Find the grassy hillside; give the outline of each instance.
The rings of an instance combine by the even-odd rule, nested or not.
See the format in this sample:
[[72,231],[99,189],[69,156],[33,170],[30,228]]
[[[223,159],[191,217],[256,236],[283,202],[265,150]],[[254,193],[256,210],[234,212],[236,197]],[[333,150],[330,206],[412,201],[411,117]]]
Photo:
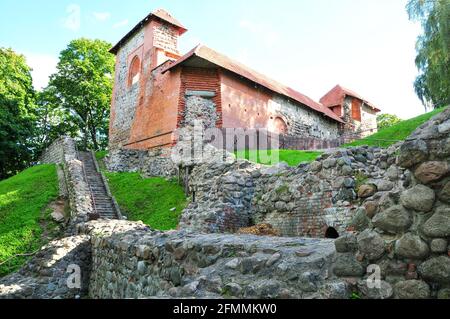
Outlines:
[[183,189],[174,181],[168,181],[162,178],[142,178],[139,173],[105,173],[109,183],[110,188],[120,207],[129,220],[138,221],[142,221],[146,224],[155,229],[162,230],[171,230],[177,227],[182,210],[185,208],[187,201]]
[[[33,252],[43,245],[44,241],[41,237],[43,230],[40,223],[49,216],[45,210],[49,203],[55,200],[58,196],[58,183],[55,165],[40,165],[28,169],[6,180],[0,181],[0,277],[18,269],[26,260],[26,256],[9,259],[15,255]],[[6,260],[10,260],[3,264]]]
[[[313,161],[322,154],[321,152],[311,151],[287,150],[269,150],[267,155],[265,153],[260,156],[262,151],[250,150],[243,151],[239,151],[235,153],[236,157],[240,159],[246,159],[252,161],[256,158],[256,162],[261,164],[268,165],[272,165],[276,164],[280,162],[286,162],[290,166],[296,166],[302,162],[309,162]],[[267,156],[272,157],[273,154],[275,159],[278,159],[273,162],[268,162]]]
[[377,133],[363,139],[358,140],[348,144],[344,145],[344,147],[349,146],[359,146],[364,145],[386,147],[396,143],[397,141],[401,141],[405,139],[418,127],[424,123],[429,120],[434,116],[444,110],[444,108],[441,108],[414,118],[407,120],[401,122],[397,124],[387,128],[381,130]]

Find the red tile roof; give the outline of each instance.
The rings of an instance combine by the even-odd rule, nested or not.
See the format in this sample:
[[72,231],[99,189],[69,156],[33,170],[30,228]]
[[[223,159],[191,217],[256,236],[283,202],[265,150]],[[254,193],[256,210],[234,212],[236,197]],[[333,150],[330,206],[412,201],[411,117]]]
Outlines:
[[377,112],[381,111],[371,103],[353,91],[345,88],[339,85],[337,85],[320,99],[320,103],[329,108],[339,105],[342,105],[346,96],[354,97],[362,101]]
[[110,50],[111,53],[116,54],[120,48],[130,37],[134,35],[135,32],[144,26],[154,18],[162,20],[171,24],[178,28],[180,35],[186,32],[187,30],[178,20],[171,16],[168,12],[163,9],[157,9],[149,14],[142,20],[129,32]]
[[344,122],[337,115],[328,108],[291,88],[283,85],[251,69],[246,66],[223,55],[203,45],[199,45],[175,62],[165,68],[162,72],[166,72],[171,69],[194,57],[198,57],[243,77],[272,91],[292,99],[338,122]]

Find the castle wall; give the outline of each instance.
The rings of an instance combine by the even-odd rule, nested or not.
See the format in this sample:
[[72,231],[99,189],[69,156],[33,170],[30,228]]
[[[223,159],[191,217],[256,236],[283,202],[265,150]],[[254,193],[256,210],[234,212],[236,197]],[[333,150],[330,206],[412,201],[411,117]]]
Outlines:
[[313,137],[323,139],[334,139],[339,136],[338,127],[338,123],[327,119],[323,116],[296,102],[291,101],[287,98],[273,93],[263,88],[254,85],[247,81],[239,79],[228,72],[221,72],[222,92],[223,116],[223,127],[232,128],[268,128],[269,132],[277,132],[276,123],[277,118],[281,118],[287,125],[287,134],[302,137]]
[[140,29],[134,36],[130,38],[118,52],[116,58],[116,65],[114,86],[112,103],[111,106],[110,129],[109,134],[110,143],[109,148],[114,149],[122,147],[129,142],[131,129],[135,116],[136,106],[139,99],[140,88],[138,84],[128,87],[129,63],[129,57],[135,50],[143,45],[144,41],[144,29]]
[[[110,132],[110,149],[126,148],[133,149],[146,149],[171,146],[172,142],[172,132],[176,128],[178,99],[180,84],[180,71],[174,71],[161,74],[161,65],[168,60],[177,57],[177,36],[175,27],[155,21],[151,21],[126,42],[122,48],[118,51],[116,59],[116,76],[111,109]],[[129,73],[131,62],[137,56],[141,62],[141,67],[139,81],[131,85],[129,79]]]
[[352,102],[355,98],[347,95],[343,103],[343,110],[342,108],[344,122],[347,122],[346,126],[346,130],[344,134],[354,134],[357,138],[361,137],[362,138],[373,134],[377,132],[377,120],[376,122],[377,115],[376,111],[363,102],[362,101],[361,108],[361,121],[354,120],[352,117]]

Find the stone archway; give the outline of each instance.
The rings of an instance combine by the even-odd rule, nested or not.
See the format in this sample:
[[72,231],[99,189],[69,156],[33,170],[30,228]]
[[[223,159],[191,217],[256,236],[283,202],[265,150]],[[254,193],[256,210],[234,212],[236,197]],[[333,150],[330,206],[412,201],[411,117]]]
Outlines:
[[325,233],[324,237],[327,238],[332,239],[336,239],[340,237],[338,232],[337,231],[334,227],[328,227],[325,232]]
[[288,127],[284,119],[280,117],[276,117],[274,120],[274,133],[284,135],[288,133]]

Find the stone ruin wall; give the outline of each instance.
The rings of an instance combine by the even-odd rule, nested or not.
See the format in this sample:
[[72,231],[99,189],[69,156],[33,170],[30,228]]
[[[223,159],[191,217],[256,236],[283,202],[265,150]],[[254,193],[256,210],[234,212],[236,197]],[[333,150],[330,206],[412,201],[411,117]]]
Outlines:
[[73,150],[75,150],[75,146],[72,139],[63,136],[54,141],[42,154],[39,159],[39,163],[46,164],[62,164],[64,161],[65,154],[69,152],[69,153]]
[[235,298],[347,298],[348,292],[346,284],[336,278],[330,279],[329,274],[334,254],[334,249],[332,240],[320,241],[312,239],[260,237],[250,235],[202,234],[183,231],[162,232],[152,231],[138,223],[121,222],[107,223],[99,221],[84,225],[83,232],[97,232],[92,237],[92,268],[89,294],[91,298]]
[[[186,208],[181,219],[181,226],[197,230],[213,232],[234,232],[241,227],[245,227],[261,223],[269,223],[283,236],[293,236],[324,237],[328,227],[334,227],[340,235],[346,231],[360,203],[358,192],[361,186],[368,188],[369,192],[361,196],[379,198],[395,187],[399,188],[407,177],[402,169],[395,165],[395,154],[397,146],[385,149],[362,147],[350,149],[343,149],[336,152],[324,154],[311,164],[301,164],[297,167],[289,167],[283,163],[271,168],[243,161],[204,164],[193,169],[190,181],[190,190],[194,193],[195,201]],[[375,185],[376,191],[370,195],[371,185]],[[390,175],[397,171],[395,179]]]
[[73,231],[74,225],[88,220],[88,215],[93,212],[93,208],[88,185],[85,180],[82,162],[77,159],[76,141],[69,137],[63,136],[52,143],[43,153],[39,161],[41,164],[56,164],[61,165],[64,175],[64,181],[59,180],[60,188],[62,184],[67,190],[66,192],[68,197],[71,210],[70,226],[67,228]]
[[[241,198],[240,190],[246,189],[245,200],[232,202],[244,213],[246,205],[250,207],[259,189],[267,189],[271,178],[283,192],[272,187],[262,203],[271,209],[285,196],[285,183],[292,198],[300,199],[310,194],[295,193],[303,183],[334,170],[342,172],[344,166],[355,167],[353,171],[366,170],[373,175],[358,184],[357,193],[346,173],[341,176],[344,187],[335,193],[358,198],[352,200],[331,196],[331,201],[341,202],[347,209],[350,203],[353,217],[346,232],[336,240],[313,239],[293,237],[260,237],[249,235],[202,233],[181,227],[179,231],[161,232],[149,230],[144,224],[117,220],[84,222],[78,224],[76,234],[53,242],[46,247],[19,272],[0,279],[0,298],[73,298],[89,296],[95,298],[179,297],[258,298],[348,298],[353,291],[366,298],[450,298],[450,184],[449,164],[450,152],[450,109],[447,109],[415,132],[399,149],[395,147],[388,150],[362,148],[355,154],[340,152],[326,155],[312,164],[290,169],[283,166],[268,168],[240,161],[221,166],[223,174],[211,177],[214,192],[219,200],[217,206],[203,201],[204,208],[212,207],[219,210],[225,198]],[[83,285],[81,290],[64,290],[67,265],[76,262],[83,268]],[[382,280],[380,288],[368,289],[366,280],[370,273],[369,265],[380,266]],[[220,168],[205,164],[195,169],[205,174],[196,181],[202,183]],[[333,181],[339,185],[338,177],[313,182],[318,191],[330,191],[327,183]],[[244,219],[268,215],[251,209]],[[219,195],[218,188],[230,185],[229,193]],[[370,171],[371,164],[381,168],[384,172]],[[219,219],[213,212],[210,216],[213,224]],[[270,192],[274,192],[278,197],[273,202]],[[203,198],[199,190],[197,199]]]
[[[387,192],[386,196],[364,199],[355,225],[358,231],[340,238],[335,242],[338,253],[333,274],[343,278],[351,278],[360,291],[373,298],[377,297],[389,298],[394,294],[398,298],[450,298],[450,173],[450,108],[444,111],[415,131],[400,147],[397,159],[398,167],[404,167],[407,178],[403,184],[404,190],[395,188]],[[366,267],[369,263],[381,266],[382,284],[376,295],[367,289],[358,278],[367,278]],[[392,171],[389,177],[393,178],[396,174]]]
[[138,172],[147,177],[157,176],[164,177],[173,177],[177,175],[178,169],[171,159],[171,148],[163,148],[161,149],[145,150],[123,149],[119,149],[111,150],[105,161],[108,170],[112,172]]
[[[365,298],[449,298],[450,294],[450,140],[450,107],[415,131],[405,142],[385,150],[376,148],[359,147],[326,154],[309,165],[300,164],[296,169],[280,165],[274,168],[265,168],[244,162],[203,165],[195,168],[191,187],[196,193],[197,202],[190,204],[181,218],[181,226],[199,231],[220,232],[233,232],[244,223],[271,223],[283,236],[323,236],[325,229],[332,226],[342,235],[336,242],[337,257],[333,266],[333,275],[340,277],[355,291]],[[365,280],[368,276],[367,267],[372,264],[380,266],[382,280],[380,289],[368,289]]]

